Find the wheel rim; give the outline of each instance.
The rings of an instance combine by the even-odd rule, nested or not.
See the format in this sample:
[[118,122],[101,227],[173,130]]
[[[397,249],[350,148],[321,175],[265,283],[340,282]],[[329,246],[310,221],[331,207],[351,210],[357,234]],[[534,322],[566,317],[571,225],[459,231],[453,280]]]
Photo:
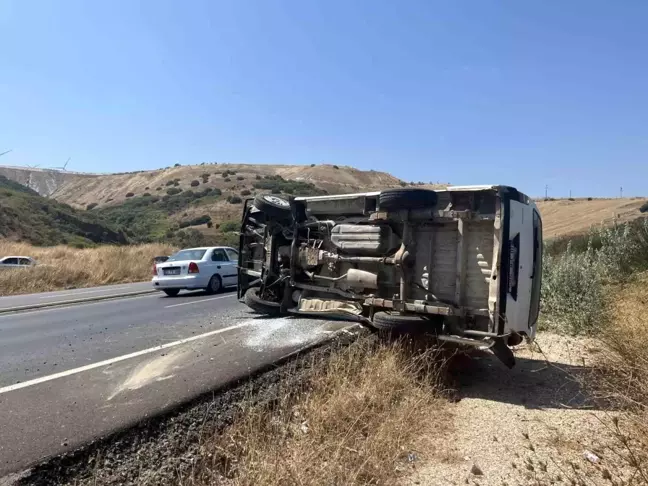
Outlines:
[[276,196],[270,195],[264,195],[263,197],[265,201],[275,205],[280,206],[287,208],[290,206],[288,201],[282,198]]
[[211,284],[211,290],[215,292],[219,290],[220,286],[220,280],[217,278],[219,277],[212,277]]

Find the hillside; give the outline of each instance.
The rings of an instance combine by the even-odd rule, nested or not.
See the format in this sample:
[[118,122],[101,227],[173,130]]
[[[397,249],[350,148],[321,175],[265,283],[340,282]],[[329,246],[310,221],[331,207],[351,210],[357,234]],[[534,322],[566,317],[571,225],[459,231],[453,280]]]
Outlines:
[[243,199],[265,192],[288,195],[305,195],[353,192],[406,185],[403,181],[385,173],[324,164],[307,166],[228,164],[202,164],[190,166],[180,166],[157,170],[103,175],[9,167],[0,167],[0,172],[17,181],[29,184],[34,190],[79,209],[89,209],[91,213],[123,229],[130,240],[136,242],[167,241],[179,246],[205,244],[212,242],[233,244],[235,240],[235,221],[239,221]]
[[0,175],[0,236],[12,240],[26,241],[38,245],[50,245],[64,243],[75,245],[86,245],[94,243],[127,243],[125,235],[94,214],[77,210],[65,204],[41,196],[34,191]]
[[615,199],[577,199],[573,201],[567,199],[544,201],[536,201],[543,219],[543,236],[548,239],[560,236],[583,234],[587,232],[592,226],[607,225],[617,222],[624,222],[637,218],[643,214],[638,210],[647,200],[642,198],[617,198]]
[[[225,237],[233,229],[232,222],[240,218],[241,200],[261,192],[273,192],[286,195],[344,193],[400,186],[406,183],[388,173],[373,171],[363,171],[349,167],[324,164],[308,166],[280,165],[221,164],[213,163],[125,173],[101,175],[26,168],[0,167],[0,174],[29,187],[39,193],[80,209],[92,208],[91,213],[124,229],[131,240],[143,242],[165,240],[180,245],[193,241],[200,243],[201,238],[198,232],[210,241],[233,241],[232,235]],[[645,199],[612,199],[536,201],[543,216],[545,238],[583,233],[593,226],[632,219],[641,215],[639,210]],[[427,184],[422,187],[436,188],[444,185]]]
[[[90,174],[38,169],[10,167],[0,167],[0,174],[5,176],[35,190],[42,195],[54,197],[58,200],[83,209],[89,204],[97,204],[99,207],[120,202],[126,199],[128,193],[138,196],[147,192],[164,194],[168,181],[178,181],[174,185],[182,190],[208,187],[220,189],[225,195],[236,194],[245,189],[252,190],[252,185],[257,177],[280,176],[286,180],[310,183],[330,193],[343,192],[399,186],[401,180],[384,172],[370,171],[363,171],[349,167],[324,164],[308,166],[280,165],[221,164],[215,163],[197,165],[172,167],[164,169],[113,174]],[[191,181],[197,181],[200,186],[191,186]],[[229,175],[222,176],[227,170]]]

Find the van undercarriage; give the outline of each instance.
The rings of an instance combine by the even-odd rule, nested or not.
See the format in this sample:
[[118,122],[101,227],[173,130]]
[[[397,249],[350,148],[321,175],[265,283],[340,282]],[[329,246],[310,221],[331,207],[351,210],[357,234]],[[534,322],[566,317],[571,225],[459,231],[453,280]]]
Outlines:
[[514,357],[509,347],[534,336],[528,322],[510,325],[502,308],[505,300],[512,281],[519,278],[507,236],[503,234],[505,213],[510,206],[503,203],[512,195],[517,201],[527,198],[511,188],[494,186],[481,189],[434,191],[415,188],[391,189],[371,193],[286,199],[269,194],[246,201],[241,230],[239,256],[239,295],[253,311],[269,315],[292,313],[356,320],[381,331],[396,333],[426,332],[435,334],[440,341],[489,348],[508,366],[514,366]]

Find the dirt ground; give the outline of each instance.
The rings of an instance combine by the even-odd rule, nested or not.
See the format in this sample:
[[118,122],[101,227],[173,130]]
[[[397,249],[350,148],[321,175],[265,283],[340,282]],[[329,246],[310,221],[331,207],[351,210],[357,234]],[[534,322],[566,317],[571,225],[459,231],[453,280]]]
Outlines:
[[452,426],[434,451],[422,451],[421,464],[412,464],[413,472],[402,485],[457,485],[464,484],[487,485],[593,485],[640,484],[629,482],[630,471],[620,469],[616,463],[615,448],[610,426],[614,413],[606,411],[585,393],[580,383],[587,375],[599,349],[594,341],[542,333],[537,340],[537,346],[522,346],[516,354],[517,364],[513,370],[508,370],[490,355],[464,358],[452,368],[458,400],[449,406],[453,416]]

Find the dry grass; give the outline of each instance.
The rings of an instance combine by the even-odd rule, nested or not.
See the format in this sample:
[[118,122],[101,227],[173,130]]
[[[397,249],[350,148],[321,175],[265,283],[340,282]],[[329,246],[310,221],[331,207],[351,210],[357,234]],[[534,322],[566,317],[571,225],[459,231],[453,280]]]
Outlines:
[[590,230],[591,226],[609,225],[615,222],[619,223],[631,220],[641,216],[639,209],[645,201],[644,199],[618,199],[594,199],[590,202],[586,199],[578,199],[574,201],[565,200],[545,201],[536,201],[543,220],[543,236],[548,239],[562,236],[583,234]]
[[643,273],[630,283],[619,285],[611,290],[608,295],[609,306],[614,319],[603,331],[602,341],[610,351],[602,354],[591,384],[598,396],[608,401],[612,407],[622,411],[612,419],[603,421],[605,425],[612,433],[617,443],[610,445],[610,449],[629,467],[635,471],[635,481],[630,484],[648,484],[648,291],[648,273]]
[[37,247],[24,243],[0,241],[0,255],[19,255],[30,256],[39,261],[41,265],[29,269],[7,270],[0,271],[0,295],[8,295],[121,283],[143,281],[151,277],[152,257],[159,255],[167,255],[174,250],[167,245],[151,244],[132,246],[103,246],[86,249],[77,249],[62,245],[51,247]]
[[235,422],[222,433],[206,438],[199,463],[193,474],[179,481],[184,485],[225,484],[230,486],[259,485],[322,485],[391,484],[409,465],[435,448],[428,441],[447,427],[448,416],[440,392],[440,362],[430,351],[417,351],[403,342],[384,344],[372,339],[363,339],[336,352],[330,359],[312,364],[305,378],[296,380],[287,379],[270,399],[260,404],[244,406]]

